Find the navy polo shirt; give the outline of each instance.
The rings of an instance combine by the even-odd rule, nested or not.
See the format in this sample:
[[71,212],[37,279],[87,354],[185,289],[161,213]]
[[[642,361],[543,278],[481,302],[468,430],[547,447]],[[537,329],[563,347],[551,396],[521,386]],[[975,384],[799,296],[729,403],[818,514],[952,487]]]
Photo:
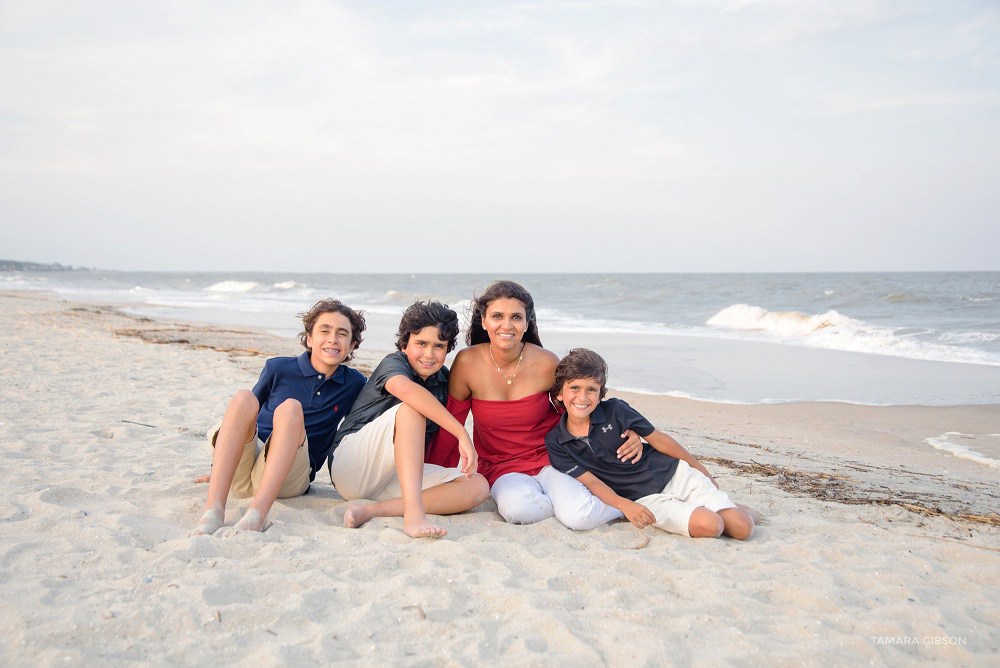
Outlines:
[[[443,405],[447,403],[448,371],[447,367],[443,367],[424,381],[411,366],[404,352],[396,351],[386,356],[372,373],[338,432],[335,439],[334,450],[345,436],[358,431],[401,401],[385,388],[386,381],[395,376],[402,375],[424,387]],[[425,445],[429,443],[439,426],[431,420],[427,420],[425,436]]]
[[312,368],[310,354],[307,350],[297,357],[275,357],[267,360],[257,383],[252,390],[260,405],[257,421],[258,434],[261,441],[266,441],[273,429],[273,415],[278,406],[287,399],[294,398],[302,405],[305,430],[307,435],[312,479],[331,451],[338,424],[350,410],[365,383],[365,377],[355,369],[340,365],[329,378]]
[[619,399],[609,399],[599,403],[591,414],[589,438],[577,438],[567,431],[567,415],[563,414],[558,425],[546,435],[545,442],[551,465],[556,469],[573,477],[578,477],[588,470],[622,497],[633,501],[649,494],[660,493],[673,476],[679,460],[657,450],[644,442],[641,458],[636,464],[618,459],[617,450],[625,441],[620,435],[629,428],[642,437],[648,437],[654,430],[653,425],[624,401]]

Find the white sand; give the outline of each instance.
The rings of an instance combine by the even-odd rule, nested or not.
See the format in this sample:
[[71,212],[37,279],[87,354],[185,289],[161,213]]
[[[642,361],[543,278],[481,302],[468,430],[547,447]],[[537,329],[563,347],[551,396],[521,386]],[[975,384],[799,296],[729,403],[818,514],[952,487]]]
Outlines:
[[[507,526],[489,501],[472,513],[439,519],[450,531],[446,539],[414,541],[401,534],[401,519],[375,519],[356,531],[340,527],[345,505],[322,474],[305,497],[276,502],[265,534],[187,538],[200,517],[207,489],[190,481],[209,467],[203,436],[235,390],[253,385],[263,358],[205,348],[253,348],[268,354],[296,354],[298,344],[263,335],[138,321],[101,309],[19,294],[0,297],[0,442],[4,466],[0,504],[0,665],[306,665],[344,660],[351,664],[494,665],[995,665],[1000,643],[1000,533],[991,524],[923,515],[898,505],[848,504],[814,499],[817,494],[914,504],[981,516],[998,510],[998,470],[932,447],[924,440],[959,431],[974,452],[1000,431],[998,406],[873,408],[832,404],[730,406],[634,395],[627,398],[697,455],[735,462],[707,464],[731,495],[765,514],[751,541],[691,540],[648,529],[649,541],[624,521],[578,534],[551,520],[530,526]],[[732,466],[755,463],[852,481],[741,472]],[[190,342],[156,345],[115,330],[144,330],[147,338]],[[226,518],[232,526],[247,501],[232,500]]]

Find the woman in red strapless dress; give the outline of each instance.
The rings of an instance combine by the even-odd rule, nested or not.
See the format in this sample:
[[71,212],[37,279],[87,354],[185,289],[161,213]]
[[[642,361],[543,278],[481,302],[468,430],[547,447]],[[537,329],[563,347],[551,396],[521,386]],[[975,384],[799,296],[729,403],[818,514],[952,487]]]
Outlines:
[[[463,425],[471,408],[474,422],[473,441],[479,456],[479,472],[487,478],[500,513],[506,521],[519,524],[533,523],[553,516],[572,529],[590,529],[622,516],[621,512],[608,506],[591,494],[583,484],[550,467],[543,436],[558,423],[559,417],[549,398],[558,357],[540,345],[533,299],[521,285],[510,281],[495,281],[474,301],[470,326],[466,338],[468,347],[459,352],[452,366],[449,381],[449,409]],[[442,429],[427,453],[426,461],[447,466],[455,454],[453,437]],[[633,434],[620,452],[629,454],[642,444]]]

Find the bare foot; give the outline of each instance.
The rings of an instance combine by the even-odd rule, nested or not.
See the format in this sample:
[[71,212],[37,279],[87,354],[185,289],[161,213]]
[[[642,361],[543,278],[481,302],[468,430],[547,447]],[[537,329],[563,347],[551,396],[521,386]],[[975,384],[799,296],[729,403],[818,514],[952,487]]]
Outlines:
[[345,511],[344,520],[344,527],[349,528],[357,528],[363,525],[374,516],[371,511],[368,504],[349,505]]
[[217,504],[214,508],[205,511],[195,528],[188,536],[209,535],[213,534],[224,525],[224,508]]
[[232,528],[223,534],[222,538],[229,538],[234,536],[241,532],[245,531],[262,532],[267,528],[266,521],[266,515],[263,519],[257,510],[250,508],[244,515]]
[[418,521],[409,522],[404,517],[404,533],[409,536],[417,538],[422,537],[439,538],[447,535],[447,530],[442,527],[437,526],[429,522],[425,516]]
[[205,474],[194,478],[193,481],[195,483],[209,483],[211,479],[211,473]]

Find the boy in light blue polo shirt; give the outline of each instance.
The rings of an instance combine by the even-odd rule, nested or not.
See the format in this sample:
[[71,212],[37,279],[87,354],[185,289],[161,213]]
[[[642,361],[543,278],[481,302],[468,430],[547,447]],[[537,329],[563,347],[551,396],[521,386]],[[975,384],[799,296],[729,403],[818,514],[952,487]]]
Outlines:
[[349,361],[360,342],[366,324],[362,315],[337,300],[328,299],[317,302],[303,317],[304,330],[299,337],[306,351],[297,357],[276,357],[267,361],[253,390],[240,390],[230,401],[221,425],[209,432],[209,442],[213,449],[213,467],[210,475],[195,480],[210,483],[203,515],[191,535],[213,534],[224,525],[226,501],[230,493],[238,497],[254,497],[249,509],[232,530],[262,531],[274,499],[303,495],[331,451],[339,422],[350,410],[365,383],[365,376],[341,363]]

